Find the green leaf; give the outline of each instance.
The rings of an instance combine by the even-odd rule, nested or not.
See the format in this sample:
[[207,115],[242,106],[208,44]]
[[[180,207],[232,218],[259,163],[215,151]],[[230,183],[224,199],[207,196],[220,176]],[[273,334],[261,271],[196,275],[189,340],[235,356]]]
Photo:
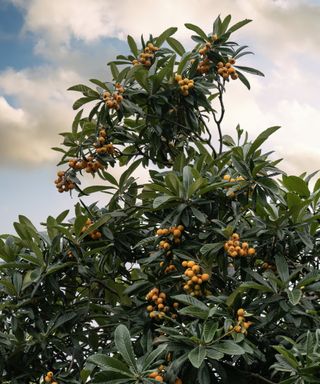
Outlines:
[[109,64],[112,76],[115,81],[118,77],[119,73],[119,71],[116,64],[114,62],[110,62]]
[[127,37],[127,41],[131,51],[136,58],[139,54],[138,48],[136,43],[132,36],[128,35]]
[[237,71],[238,76],[240,81],[246,86],[249,91],[250,89],[250,84],[246,77],[239,71]]
[[213,349],[218,351],[219,352],[230,355],[241,355],[245,353],[245,350],[240,346],[236,343],[230,340],[224,340],[226,341],[221,341],[218,343],[213,345],[212,347]]
[[93,355],[88,358],[88,362],[94,364],[99,367],[103,370],[108,370],[110,369],[116,372],[125,373],[130,375],[131,377],[131,372],[129,371],[127,365],[115,358],[107,356],[103,354],[98,353],[94,355]]
[[75,117],[72,124],[72,133],[75,134],[77,133],[78,126],[81,119],[82,113],[83,113],[83,109],[79,111],[78,112]]
[[276,346],[273,346],[274,349],[281,354],[281,355],[286,361],[289,365],[295,369],[299,368],[298,367],[298,363],[295,357],[292,353],[282,346],[280,345]]
[[99,80],[95,79],[90,79],[90,83],[91,82],[95,84],[101,88],[110,92],[110,90],[107,85],[107,84]]
[[74,228],[75,234],[77,237],[80,236],[82,230],[88,218],[87,216],[77,216],[74,223]]
[[268,139],[270,135],[271,135],[275,132],[281,127],[279,126],[274,126],[265,130],[260,134],[258,136],[253,142],[248,152],[246,157],[247,159]]
[[207,348],[207,356],[209,359],[216,360],[221,360],[223,358],[224,354],[224,353],[218,351],[210,347],[211,348]]
[[227,32],[230,34],[241,28],[252,21],[253,20],[248,19],[244,19],[246,20],[243,20],[235,24],[232,27],[231,26]]
[[260,76],[264,77],[264,74],[260,71],[256,69],[249,67],[247,67],[235,65],[235,68],[240,69],[240,70],[251,74]]
[[167,41],[169,45],[178,55],[182,56],[185,52],[185,50],[183,46],[179,41],[174,38],[168,36]]
[[173,299],[181,302],[187,305],[191,305],[205,311],[208,310],[208,307],[202,302],[194,297],[193,297],[189,295],[182,294],[180,295],[176,295],[172,297]]
[[206,215],[200,211],[196,208],[192,206],[191,205],[191,210],[196,219],[200,221],[202,223],[206,223],[207,217],[207,215]]
[[210,343],[213,339],[220,324],[215,321],[210,320],[206,322],[205,323],[203,327],[203,338],[205,343]]
[[92,194],[92,193],[105,191],[108,190],[115,189],[115,188],[110,186],[96,185],[92,185],[94,186],[90,186],[83,189],[79,196]]
[[185,27],[195,32],[202,38],[207,41],[208,41],[208,37],[204,31],[199,27],[193,24],[189,23],[184,23]]
[[57,319],[54,323],[54,324],[51,329],[51,332],[56,329],[60,327],[64,324],[75,318],[77,315],[77,313],[75,312],[68,312],[57,318]]
[[223,248],[224,243],[220,242],[222,243],[216,243],[206,244],[200,248],[200,253],[204,255],[208,254],[209,253],[216,253],[222,248]]
[[297,176],[286,176],[284,175],[282,180],[285,187],[290,191],[297,193],[299,196],[304,197],[309,197],[310,195],[310,191],[309,191],[307,183],[301,178]]
[[177,69],[177,74],[181,74],[184,70],[186,66],[186,65],[190,59],[192,55],[192,53],[188,52],[186,52],[181,58],[180,62]]
[[129,332],[125,325],[121,324],[116,328],[114,335],[114,339],[117,350],[119,351],[123,358],[127,363],[130,366],[136,371],[137,371],[137,366],[136,362],[131,341],[131,337]]
[[166,195],[162,195],[155,198],[153,202],[153,208],[156,209],[160,207],[162,205],[170,201],[176,200],[176,198],[171,196]]
[[169,37],[174,34],[177,30],[177,28],[175,27],[171,27],[169,28],[163,32],[156,38],[156,43],[155,41],[156,46],[160,47],[167,39]]
[[282,281],[285,282],[289,279],[289,270],[288,265],[284,256],[279,254],[275,256],[275,259],[277,270]]
[[179,314],[198,318],[206,320],[208,317],[209,312],[209,308],[207,308],[204,310],[199,308],[195,306],[187,306],[189,307],[185,307],[180,310],[179,309]]
[[191,363],[194,367],[198,369],[202,364],[206,356],[206,349],[202,346],[200,345],[198,346],[189,352],[188,357]]
[[287,289],[286,291],[288,296],[288,298],[291,304],[295,306],[296,305],[300,302],[302,295],[302,291],[300,289],[296,289],[296,288],[292,290]]
[[82,92],[85,96],[89,97],[93,97],[95,99],[100,97],[100,94],[96,91],[87,86],[82,84],[77,84],[79,85],[75,85],[69,88],[68,87],[68,91],[75,91]]
[[146,355],[145,359],[143,361],[143,370],[145,370],[149,368],[152,364],[155,361],[162,355],[167,348],[167,344],[163,344],[159,346],[154,350]]
[[84,232],[79,236],[79,240],[81,240],[85,238],[88,234],[97,229],[108,221],[110,220],[111,216],[107,214],[106,214],[100,218],[96,221]]
[[83,97],[75,101],[72,108],[75,110],[76,110],[81,107],[81,106],[85,104],[93,101],[97,99],[97,97]]

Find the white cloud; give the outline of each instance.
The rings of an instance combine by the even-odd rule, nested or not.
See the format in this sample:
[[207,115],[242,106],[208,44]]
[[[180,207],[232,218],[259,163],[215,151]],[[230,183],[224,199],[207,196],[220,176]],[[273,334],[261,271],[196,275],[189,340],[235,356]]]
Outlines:
[[[248,41],[252,50],[258,52],[257,56],[244,59],[244,63],[257,67],[265,72],[266,79],[249,77],[253,89],[249,93],[238,81],[231,84],[226,98],[227,111],[225,124],[226,132],[232,133],[237,122],[253,136],[271,125],[283,125],[282,130],[272,138],[269,145],[279,150],[279,156],[289,157],[297,170],[304,166],[309,170],[318,160],[314,142],[319,142],[320,136],[317,124],[320,120],[317,104],[320,79],[317,75],[317,69],[320,58],[320,38],[319,27],[320,6],[310,4],[307,0],[284,0],[280,1],[258,0],[227,0],[218,4],[210,0],[171,1],[139,0],[119,0],[115,2],[103,0],[10,0],[24,10],[25,18],[24,30],[33,33],[37,41],[36,50],[54,65],[44,68],[27,69],[16,73],[12,70],[1,74],[0,90],[16,99],[30,132],[35,133],[33,142],[44,142],[50,147],[58,141],[57,133],[67,129],[74,115],[71,105],[76,96],[65,91],[68,86],[77,82],[86,82],[89,76],[98,78],[103,72],[107,59],[115,56],[117,49],[109,40],[104,51],[100,39],[113,36],[124,39],[128,33],[136,37],[151,32],[156,35],[169,26],[177,26],[182,30],[176,35],[186,41],[191,32],[183,28],[183,23],[190,22],[198,24],[208,31],[214,18],[219,13],[223,16],[229,13],[235,16],[233,22],[246,18],[251,18],[255,21],[236,34],[244,44]],[[290,147],[296,155],[298,147],[312,157],[313,161],[294,162],[294,156],[290,156]],[[82,41],[81,49],[73,49],[73,39]],[[52,158],[53,154],[42,150],[44,160]],[[14,109],[15,119],[19,112]],[[291,168],[287,160],[286,167]]]
[[14,163],[22,165],[35,164],[56,160],[57,156],[50,148],[60,142],[59,132],[68,130],[74,114],[70,107],[74,97],[65,91],[67,84],[72,84],[78,79],[77,74],[59,69],[55,70],[49,67],[33,69],[28,69],[16,72],[12,68],[1,73],[0,91],[14,99],[19,108],[15,108],[9,104],[5,97],[0,97],[0,133],[1,137],[0,150],[0,156],[1,164]]

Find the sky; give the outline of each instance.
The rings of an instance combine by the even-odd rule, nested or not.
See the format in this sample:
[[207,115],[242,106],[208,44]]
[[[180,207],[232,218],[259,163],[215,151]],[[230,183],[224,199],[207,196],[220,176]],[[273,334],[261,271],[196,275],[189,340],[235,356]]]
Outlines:
[[[73,205],[78,201],[76,196],[57,193],[53,182],[57,170],[56,165],[60,156],[50,149],[62,142],[59,133],[69,130],[75,113],[72,109],[72,104],[79,95],[66,89],[72,85],[79,83],[89,84],[88,79],[95,78],[105,81],[109,79],[109,72],[106,64],[118,54],[128,53],[125,37],[129,34],[137,38],[143,33],[157,35],[168,27],[175,26],[179,28],[175,38],[181,39],[187,48],[191,48],[190,33],[183,25],[187,22],[199,25],[209,33],[213,21],[218,14],[224,17],[231,13],[234,23],[247,17],[254,21],[233,35],[240,44],[248,45],[255,55],[244,58],[241,64],[255,67],[265,73],[265,78],[249,77],[252,88],[250,92],[238,81],[230,84],[225,101],[227,113],[223,125],[223,132],[233,135],[238,122],[253,138],[269,126],[278,125],[283,126],[269,141],[264,149],[275,150],[275,158],[284,158],[281,167],[289,174],[300,174],[305,171],[310,173],[320,168],[320,112],[319,103],[320,75],[318,70],[320,59],[320,0],[163,0],[159,1],[151,0],[0,0],[0,223],[0,234],[14,232],[12,223],[17,220],[19,214],[28,216],[39,229],[49,214],[55,216],[65,209],[73,209]],[[104,203],[105,196],[99,194],[100,206]],[[114,175],[119,175],[122,171],[117,169]],[[146,177],[146,172],[141,172],[141,178]]]

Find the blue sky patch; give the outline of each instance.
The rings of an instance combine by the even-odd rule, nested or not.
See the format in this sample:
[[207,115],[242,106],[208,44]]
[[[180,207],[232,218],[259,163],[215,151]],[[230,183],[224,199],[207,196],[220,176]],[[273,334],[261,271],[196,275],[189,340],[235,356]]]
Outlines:
[[34,55],[33,50],[35,39],[30,33],[21,33],[24,19],[23,13],[16,7],[6,2],[1,2],[0,7],[0,70],[10,67],[18,70],[27,67],[33,67],[42,63],[42,59]]

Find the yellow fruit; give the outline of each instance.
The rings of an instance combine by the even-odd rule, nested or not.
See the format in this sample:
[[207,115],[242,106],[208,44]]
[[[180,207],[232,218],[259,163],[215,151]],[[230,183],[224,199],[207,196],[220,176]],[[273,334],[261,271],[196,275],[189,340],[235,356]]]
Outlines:
[[202,282],[203,281],[208,281],[210,277],[209,274],[205,273],[201,275]]
[[200,271],[200,266],[199,265],[195,265],[192,267],[192,271],[196,273],[199,273]]
[[191,280],[193,283],[197,283],[198,281],[198,277],[197,276],[193,276],[191,279]]
[[233,233],[231,237],[232,237],[233,241],[234,239],[235,241],[240,239],[240,237],[238,233]]
[[162,291],[159,295],[159,298],[166,299],[166,294],[163,292]]
[[182,234],[180,230],[179,229],[175,229],[177,230],[174,230],[173,235],[175,237],[179,237],[177,238],[181,237],[181,233]]
[[46,375],[44,380],[46,383],[50,383],[51,381],[51,377],[50,377]]
[[245,310],[243,308],[239,308],[237,311],[237,316],[245,316]]
[[156,304],[161,304],[165,301],[164,300],[162,297],[158,297],[157,301],[156,299]]
[[165,242],[164,246],[163,244],[163,248],[166,250],[169,250],[171,246],[170,245],[168,242]]
[[149,374],[148,377],[152,378],[156,378],[154,377],[158,376],[158,372],[153,372]]
[[146,308],[148,312],[152,312],[154,309],[155,308],[151,305],[148,305],[150,306],[146,306],[148,307]]
[[185,275],[189,277],[190,278],[194,277],[194,272],[191,270],[187,270],[185,273]]
[[228,181],[231,179],[231,176],[227,174],[223,176],[223,180]]
[[188,261],[188,267],[191,268],[196,264],[195,262],[191,260],[192,261]]
[[184,261],[180,264],[184,267],[187,267],[188,266],[188,262],[186,261]]
[[159,375],[154,378],[154,379],[158,381],[163,382],[163,377]]
[[179,229],[181,232],[184,231],[184,226],[182,225],[180,225],[176,228]]
[[250,255],[254,255],[256,252],[254,248],[249,248],[248,251],[249,256]]
[[47,375],[45,375],[51,378],[53,377],[53,373],[54,372],[51,371],[47,372]]
[[240,325],[237,325],[233,328],[236,333],[241,333],[242,329]]
[[248,329],[253,323],[249,321],[247,322],[245,322],[242,324],[245,329]]

